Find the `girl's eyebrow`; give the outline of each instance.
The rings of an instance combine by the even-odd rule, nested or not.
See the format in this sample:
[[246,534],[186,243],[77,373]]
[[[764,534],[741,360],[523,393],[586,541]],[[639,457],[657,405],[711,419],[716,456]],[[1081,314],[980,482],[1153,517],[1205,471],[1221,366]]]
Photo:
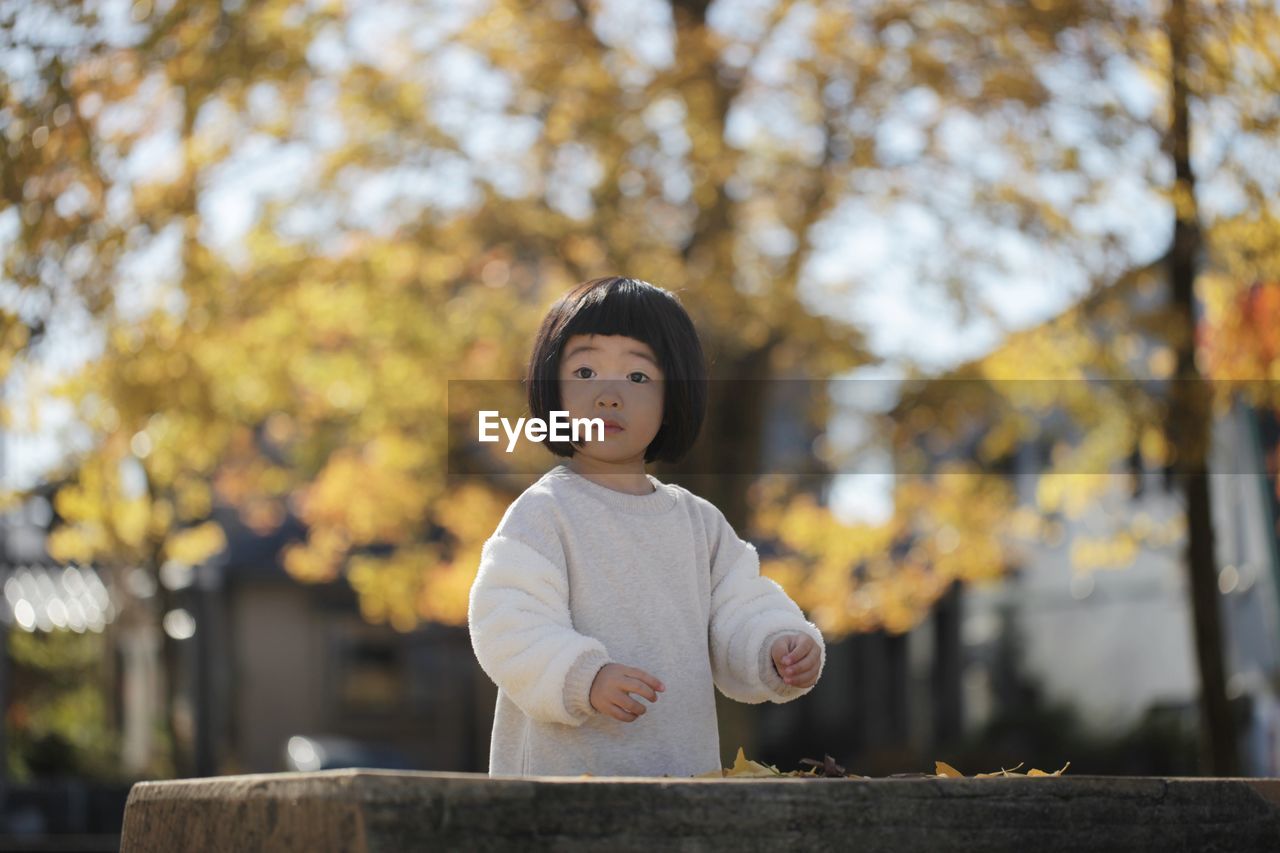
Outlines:
[[[595,346],[586,344],[580,344],[563,357],[569,359],[582,352],[597,351],[599,348]],[[629,350],[626,354],[638,357],[652,364],[655,368],[659,366],[652,358],[643,352],[636,350]]]

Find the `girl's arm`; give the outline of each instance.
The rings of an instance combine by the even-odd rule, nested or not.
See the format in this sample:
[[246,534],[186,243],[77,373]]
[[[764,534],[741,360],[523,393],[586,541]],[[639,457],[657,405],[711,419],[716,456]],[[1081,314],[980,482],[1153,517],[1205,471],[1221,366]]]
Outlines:
[[716,509],[714,515],[718,530],[712,530],[711,609],[709,636],[713,676],[716,686],[729,698],[749,704],[788,701],[808,693],[814,685],[802,688],[786,684],[775,668],[769,652],[776,638],[787,634],[804,633],[813,638],[820,651],[819,679],[825,662],[825,646],[820,630],[805,619],[802,611],[776,582],[760,574],[759,559],[755,547],[740,539]]
[[536,721],[578,726],[596,711],[589,702],[590,687],[599,669],[611,661],[602,642],[574,631],[568,607],[567,571],[526,544],[508,536],[494,535],[483,546],[479,571],[470,593],[468,620],[473,649],[482,668],[527,716]]

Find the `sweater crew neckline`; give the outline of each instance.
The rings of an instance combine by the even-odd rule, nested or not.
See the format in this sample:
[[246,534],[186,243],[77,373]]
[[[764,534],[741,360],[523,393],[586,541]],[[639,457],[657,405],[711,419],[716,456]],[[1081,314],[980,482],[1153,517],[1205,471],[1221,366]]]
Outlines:
[[562,480],[580,492],[590,495],[611,508],[623,512],[639,515],[656,515],[664,513],[673,508],[678,500],[676,487],[663,483],[651,474],[646,474],[647,479],[654,485],[655,491],[645,495],[636,495],[609,488],[586,478],[561,463],[547,474]]

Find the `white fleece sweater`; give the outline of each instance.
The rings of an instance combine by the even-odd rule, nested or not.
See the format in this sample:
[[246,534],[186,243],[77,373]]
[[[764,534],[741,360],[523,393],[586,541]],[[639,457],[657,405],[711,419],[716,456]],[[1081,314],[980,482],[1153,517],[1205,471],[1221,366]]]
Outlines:
[[[786,702],[812,690],[786,685],[776,671],[768,650],[779,635],[804,632],[813,638],[826,658],[822,635],[775,581],[760,575],[756,548],[738,538],[719,510],[704,498],[648,475],[656,490],[648,495],[630,495],[593,482],[559,464],[516,498],[483,548],[479,571],[470,593],[469,622],[472,645],[480,665],[499,688],[490,750],[490,776],[689,776],[719,769],[720,761],[713,683],[725,695],[743,703]],[[598,712],[589,703],[589,689],[600,668],[610,662],[641,668],[665,684],[655,703],[634,695],[647,712],[628,724]]]

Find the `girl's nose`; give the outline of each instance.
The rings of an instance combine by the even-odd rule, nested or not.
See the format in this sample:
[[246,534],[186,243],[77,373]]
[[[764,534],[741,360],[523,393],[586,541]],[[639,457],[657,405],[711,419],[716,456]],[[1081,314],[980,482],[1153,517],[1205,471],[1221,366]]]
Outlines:
[[597,405],[616,407],[622,404],[622,398],[621,389],[610,384],[606,384],[601,389],[597,395]]

